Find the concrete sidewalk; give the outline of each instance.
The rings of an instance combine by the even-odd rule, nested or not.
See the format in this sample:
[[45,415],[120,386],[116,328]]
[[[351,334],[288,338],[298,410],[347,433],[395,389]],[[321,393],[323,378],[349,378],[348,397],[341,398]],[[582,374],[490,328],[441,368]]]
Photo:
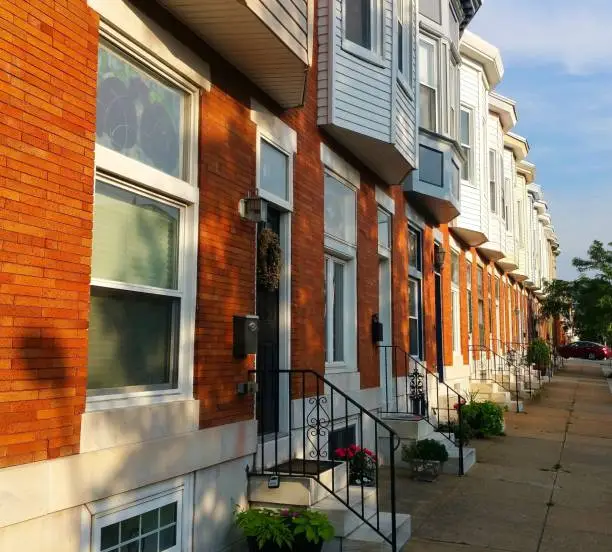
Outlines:
[[478,464],[464,477],[442,476],[437,482],[430,484],[401,479],[398,484],[398,511],[412,514],[413,538],[402,552],[504,551],[509,552],[608,552],[612,550],[612,397],[599,365],[570,361],[545,389],[538,401],[525,403],[525,414],[506,413],[507,436],[487,441],[476,441]]

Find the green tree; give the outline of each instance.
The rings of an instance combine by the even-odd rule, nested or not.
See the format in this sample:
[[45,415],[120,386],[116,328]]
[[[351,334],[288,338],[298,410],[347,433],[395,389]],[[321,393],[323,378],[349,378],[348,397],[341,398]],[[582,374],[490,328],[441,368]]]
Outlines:
[[542,303],[542,315],[548,318],[559,318],[570,328],[574,330],[583,340],[604,341],[608,342],[612,341],[612,242],[605,246],[601,241],[594,241],[588,251],[588,259],[574,258],[572,263],[580,273],[579,278],[573,281],[555,280],[547,283],[545,287],[546,296]]

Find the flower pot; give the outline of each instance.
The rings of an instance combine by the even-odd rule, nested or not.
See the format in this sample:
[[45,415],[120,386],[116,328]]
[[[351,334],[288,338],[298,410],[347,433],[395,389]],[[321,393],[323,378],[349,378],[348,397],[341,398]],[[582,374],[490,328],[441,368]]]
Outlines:
[[431,482],[437,478],[439,474],[441,466],[441,462],[433,460],[413,459],[410,462],[411,477],[417,480]]
[[266,543],[262,549],[258,547],[256,539],[253,537],[247,537],[248,551],[251,552],[321,552],[323,545],[323,540],[317,544],[314,544],[307,541],[304,535],[296,535],[292,548],[286,547],[278,547],[275,543],[271,542]]

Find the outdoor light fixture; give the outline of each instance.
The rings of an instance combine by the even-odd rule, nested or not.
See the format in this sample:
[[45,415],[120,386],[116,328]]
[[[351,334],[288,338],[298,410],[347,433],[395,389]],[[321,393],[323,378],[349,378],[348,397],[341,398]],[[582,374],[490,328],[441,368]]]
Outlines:
[[268,202],[260,196],[250,196],[240,200],[239,205],[239,210],[241,218],[257,223],[267,221],[267,212]]
[[434,267],[437,272],[441,271],[444,264],[445,259],[446,255],[446,250],[442,246],[438,246],[435,250],[434,255]]

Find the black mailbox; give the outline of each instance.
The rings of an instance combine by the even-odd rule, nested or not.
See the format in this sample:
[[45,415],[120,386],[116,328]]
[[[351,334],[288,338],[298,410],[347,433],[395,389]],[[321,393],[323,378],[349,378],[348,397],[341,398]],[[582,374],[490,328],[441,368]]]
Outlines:
[[384,337],[384,332],[383,323],[380,322],[378,314],[372,314],[372,335],[373,343],[377,345],[382,345]]
[[254,315],[235,315],[233,318],[233,355],[238,358],[243,358],[248,355],[257,353],[258,334],[259,322],[258,316]]

